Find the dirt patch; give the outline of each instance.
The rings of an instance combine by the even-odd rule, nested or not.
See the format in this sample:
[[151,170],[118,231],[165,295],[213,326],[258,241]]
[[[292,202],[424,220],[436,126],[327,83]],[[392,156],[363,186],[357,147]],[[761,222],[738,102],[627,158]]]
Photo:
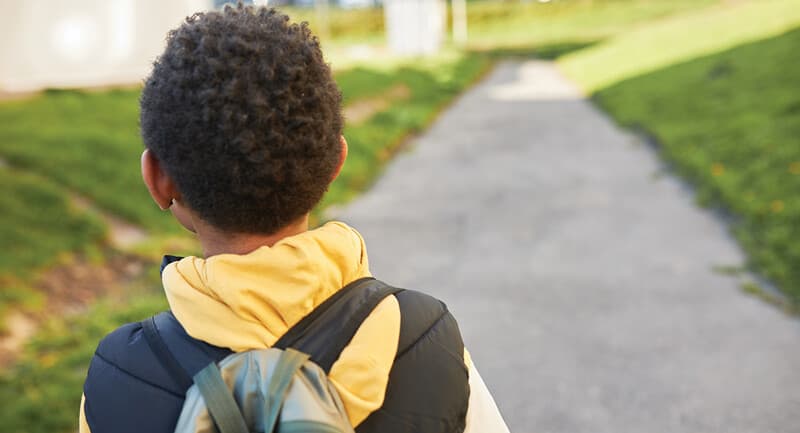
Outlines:
[[388,91],[376,97],[359,100],[346,106],[343,111],[345,119],[351,123],[360,123],[366,121],[374,115],[388,108],[394,101],[410,99],[411,93],[409,87],[403,84],[398,84],[389,89]]
[[89,304],[101,295],[109,295],[120,291],[125,284],[140,276],[145,270],[145,264],[140,258],[117,253],[101,264],[93,264],[81,259],[67,265],[57,267],[43,274],[37,282],[36,289],[46,297],[48,307],[44,309],[50,316],[55,310],[64,314],[70,314],[84,311]]
[[[102,261],[93,261],[85,257],[71,257],[65,262],[42,273],[32,284],[32,291],[43,296],[44,304],[32,309],[18,308],[3,316],[5,331],[0,337],[0,368],[7,366],[12,362],[25,344],[45,320],[52,317],[60,317],[83,313],[93,301],[100,297],[121,293],[125,286],[144,275],[146,263],[140,258],[120,251],[146,240],[149,234],[142,228],[123,220],[100,209],[90,200],[73,193],[70,197],[71,204],[77,208],[98,216],[103,220],[108,228],[110,246],[104,248]],[[0,168],[5,162],[0,158]]]
[[74,194],[70,196],[72,204],[79,209],[93,213],[100,216],[107,226],[109,231],[109,239],[112,245],[118,248],[124,249],[148,239],[148,233],[142,228],[121,219],[100,209],[89,199],[78,195]]
[[126,222],[112,216],[104,216],[104,218],[109,228],[109,237],[112,244],[123,249],[137,244],[147,239],[149,234],[142,228]]
[[4,319],[6,328],[8,331],[0,340],[0,366],[4,367],[8,365],[15,355],[29,338],[32,337],[38,327],[37,322],[29,316],[17,311],[9,313]]
[[79,314],[85,312],[91,303],[101,296],[121,294],[125,287],[133,281],[142,277],[149,263],[138,257],[108,251],[109,257],[101,264],[92,263],[84,258],[77,258],[69,263],[58,266],[42,274],[33,286],[37,292],[42,294],[45,300],[45,304],[33,312],[13,311],[4,317],[6,331],[0,338],[0,368],[10,365],[25,344],[35,333],[43,322],[49,318]]

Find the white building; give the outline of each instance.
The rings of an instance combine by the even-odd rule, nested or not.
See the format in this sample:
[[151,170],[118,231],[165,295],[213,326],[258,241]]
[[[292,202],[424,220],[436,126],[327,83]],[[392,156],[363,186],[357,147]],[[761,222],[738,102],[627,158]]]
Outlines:
[[390,49],[396,54],[405,55],[425,55],[437,53],[444,40],[446,29],[446,2],[442,0],[384,0],[386,32]]
[[167,32],[178,25],[187,16],[195,12],[210,9],[212,0],[28,0],[22,1],[0,0],[0,92],[30,91],[48,87],[89,87],[140,82],[148,72],[154,59],[163,49]]
[[[188,15],[213,8],[223,1],[217,0],[0,0],[0,93],[35,91],[44,88],[96,87],[140,83],[149,72],[153,61],[164,49],[166,33],[180,24]],[[394,53],[409,55],[431,54],[437,51],[444,39],[446,8],[445,0],[385,0],[387,33],[390,47]],[[347,0],[351,6],[363,0]],[[257,5],[267,3],[263,0],[256,0]]]

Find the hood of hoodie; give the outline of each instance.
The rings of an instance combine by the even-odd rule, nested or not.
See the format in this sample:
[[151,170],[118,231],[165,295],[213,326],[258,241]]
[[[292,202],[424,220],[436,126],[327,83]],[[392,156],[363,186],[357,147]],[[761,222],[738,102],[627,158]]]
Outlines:
[[217,255],[204,259],[190,256],[167,265],[162,272],[162,280],[171,310],[190,336],[214,345],[240,351],[270,347],[292,326],[334,293],[349,283],[363,277],[370,276],[364,240],[358,232],[343,223],[331,222],[317,229],[282,239],[271,247],[263,246],[245,255],[225,254]]

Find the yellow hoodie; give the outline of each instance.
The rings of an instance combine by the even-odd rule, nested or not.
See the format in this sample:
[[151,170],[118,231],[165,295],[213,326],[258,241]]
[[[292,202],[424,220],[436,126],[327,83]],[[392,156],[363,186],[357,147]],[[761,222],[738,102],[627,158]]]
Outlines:
[[[162,275],[163,283],[172,312],[190,336],[216,346],[228,348],[237,352],[271,347],[286,331],[338,290],[353,281],[370,275],[364,241],[357,232],[343,223],[331,222],[318,229],[283,239],[271,247],[262,247],[246,255],[221,254],[207,259],[187,257],[166,267]],[[390,371],[397,350],[400,328],[400,309],[395,297],[389,297],[380,304],[366,320],[330,371],[329,378],[339,392],[352,424],[357,425],[382,405]]]
[[[365,244],[360,234],[343,223],[331,222],[320,228],[282,239],[271,247],[264,246],[246,255],[222,254],[207,258],[187,257],[166,267],[162,274],[163,284],[171,310],[190,336],[216,346],[228,348],[237,352],[270,347],[290,328],[338,290],[353,281],[370,275]],[[392,365],[398,348],[400,328],[400,309],[396,298],[390,296],[381,302],[361,326],[330,371],[329,378],[338,391],[352,425],[357,426],[373,412],[382,406]],[[465,353],[470,370],[471,394],[467,424],[479,425],[474,419],[502,421],[491,397]],[[82,401],[80,415],[80,433],[90,433],[84,414]],[[485,400],[487,409],[477,410],[479,398]],[[481,431],[507,431],[503,423],[501,430],[494,428]],[[497,414],[493,419],[485,413]]]

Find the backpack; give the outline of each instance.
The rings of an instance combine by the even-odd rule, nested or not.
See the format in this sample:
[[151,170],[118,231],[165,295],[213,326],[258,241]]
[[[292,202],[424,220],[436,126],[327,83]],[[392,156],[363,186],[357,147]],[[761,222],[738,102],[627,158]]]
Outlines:
[[146,341],[159,360],[173,376],[186,383],[188,390],[176,428],[175,433],[247,433],[251,432],[310,433],[354,433],[338,394],[326,374],[366,318],[384,298],[402,291],[372,278],[364,278],[350,284],[332,296],[294,326],[270,348],[230,354],[219,362],[212,362],[192,377],[173,354],[159,334],[154,317],[141,322]]

